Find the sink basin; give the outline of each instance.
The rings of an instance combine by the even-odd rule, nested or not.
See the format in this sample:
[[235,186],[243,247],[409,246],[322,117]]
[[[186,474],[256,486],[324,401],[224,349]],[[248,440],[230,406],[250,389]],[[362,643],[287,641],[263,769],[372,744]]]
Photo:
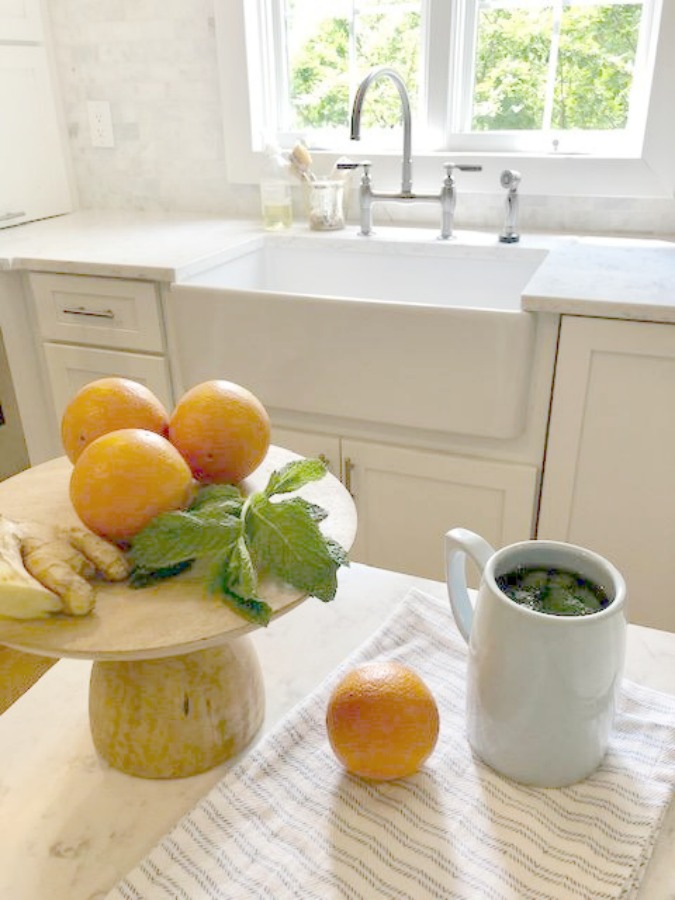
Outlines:
[[216,287],[344,299],[366,299],[447,307],[457,306],[481,309],[519,309],[523,289],[546,256],[545,250],[498,246],[486,247],[436,242],[376,241],[349,234],[349,238],[294,237],[272,236],[260,237],[234,249],[230,259],[211,269],[190,278],[189,283]]
[[351,231],[337,237],[324,235],[259,235],[227,250],[219,265],[172,286],[167,296],[167,309],[176,347],[179,376],[185,387],[210,378],[226,378],[246,385],[259,396],[273,415],[278,410],[438,432],[504,438],[520,435],[525,423],[534,345],[535,315],[519,309],[522,290],[545,257],[547,251],[511,246],[416,240],[360,238]]

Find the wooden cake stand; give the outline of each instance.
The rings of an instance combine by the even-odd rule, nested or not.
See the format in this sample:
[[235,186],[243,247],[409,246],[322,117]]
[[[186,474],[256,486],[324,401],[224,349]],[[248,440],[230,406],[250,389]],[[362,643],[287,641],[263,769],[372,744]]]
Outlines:
[[[112,766],[128,774],[151,778],[180,777],[200,773],[236,755],[252,741],[264,718],[264,684],[255,649],[246,633],[257,627],[245,621],[207,591],[203,581],[191,570],[163,583],[138,590],[123,584],[99,584],[94,612],[79,618],[59,614],[43,620],[19,621],[0,618],[0,644],[39,656],[93,659],[89,704],[91,730],[96,750]],[[32,468],[0,483],[0,512],[12,519],[63,525],[81,525],[67,497],[71,464],[64,456]],[[351,496],[337,479],[330,474],[306,486],[298,493],[329,511],[321,529],[348,550],[356,534],[356,512]],[[260,595],[273,609],[273,619],[296,607],[307,595],[267,580],[260,585]],[[261,466],[241,485],[246,493],[264,488],[271,472],[298,456],[274,445]]]

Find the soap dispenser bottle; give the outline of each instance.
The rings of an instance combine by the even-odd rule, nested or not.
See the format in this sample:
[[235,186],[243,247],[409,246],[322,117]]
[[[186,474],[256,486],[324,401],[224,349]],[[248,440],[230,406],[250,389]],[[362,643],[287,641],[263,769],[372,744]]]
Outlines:
[[290,165],[278,146],[268,145],[265,150],[265,155],[261,177],[260,187],[263,227],[267,230],[273,231],[290,228],[293,222],[292,197],[290,179]]

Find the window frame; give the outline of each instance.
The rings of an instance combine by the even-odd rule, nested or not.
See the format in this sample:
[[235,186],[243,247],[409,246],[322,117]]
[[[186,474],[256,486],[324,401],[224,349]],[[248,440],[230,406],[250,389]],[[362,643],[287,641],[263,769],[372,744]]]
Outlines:
[[[483,165],[482,171],[462,176],[462,190],[471,193],[494,193],[499,190],[498,175],[504,167],[518,168],[523,174],[524,190],[535,195],[671,198],[675,197],[675,119],[670,85],[675,83],[675,56],[669,48],[675,47],[675,4],[656,0],[655,20],[659,25],[655,41],[655,62],[649,101],[645,113],[644,137],[632,146],[604,147],[601,154],[566,153],[564,147],[547,151],[506,151],[490,147],[490,134],[486,132],[482,149],[470,149],[457,140],[453,149],[429,152],[416,150],[413,128],[413,187],[417,192],[439,190],[445,161]],[[266,0],[215,0],[215,16],[228,182],[253,185],[258,183],[262,152],[251,137],[264,131],[264,123],[271,121],[273,110],[265,109],[266,81],[279,76],[270,70],[264,57],[265,42],[273,36],[263,32],[263,44],[250,36],[265,18],[260,14]],[[327,171],[338,156],[347,154],[357,162],[368,158],[373,164],[372,176],[379,190],[394,189],[400,179],[401,151],[380,151],[362,142],[350,142],[346,134],[344,144],[333,151],[312,151],[318,171]],[[426,41],[445,40],[438,16],[449,15],[449,2],[435,6],[426,24]],[[448,102],[447,90],[421,98],[432,113]],[[452,50],[462,38],[460,27],[451,30]],[[426,140],[440,146],[445,135],[426,136]],[[457,52],[449,53],[447,66],[456,65]],[[431,52],[423,54],[423,65],[428,66]]]

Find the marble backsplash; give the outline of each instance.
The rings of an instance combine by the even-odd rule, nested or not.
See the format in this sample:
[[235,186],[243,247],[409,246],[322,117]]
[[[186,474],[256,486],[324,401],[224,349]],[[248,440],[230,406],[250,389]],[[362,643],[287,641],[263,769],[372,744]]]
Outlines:
[[[255,217],[260,213],[257,186],[228,184],[225,159],[226,131],[223,127],[217,64],[213,0],[48,0],[60,92],[65,115],[77,193],[82,208],[176,211]],[[675,234],[675,199],[659,199],[535,196],[522,192],[519,224],[522,230],[669,236]],[[463,193],[454,221],[458,228],[501,228],[503,213],[503,194]],[[115,148],[92,148],[87,117],[87,100],[110,100],[115,138]],[[402,216],[412,224],[437,224],[437,212],[425,206],[390,208],[376,213],[382,221],[395,222]]]

